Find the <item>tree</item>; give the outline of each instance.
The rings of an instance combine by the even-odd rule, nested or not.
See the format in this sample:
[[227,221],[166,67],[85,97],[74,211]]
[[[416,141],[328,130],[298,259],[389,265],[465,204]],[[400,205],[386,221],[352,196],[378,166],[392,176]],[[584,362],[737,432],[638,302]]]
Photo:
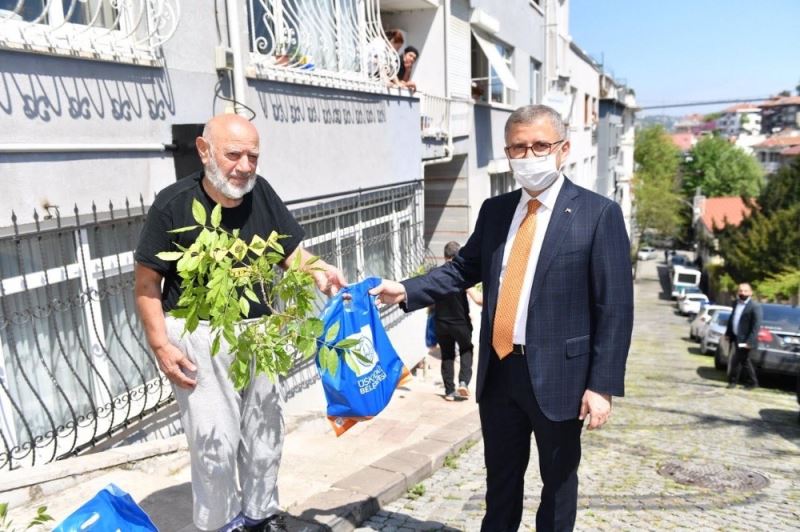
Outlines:
[[719,234],[720,253],[725,258],[725,269],[733,278],[740,282],[757,282],[774,276],[782,272],[800,269],[800,203],[796,203],[792,206],[773,212],[768,216],[756,209],[739,227],[726,226]]
[[681,222],[681,200],[678,190],[679,149],[673,144],[662,125],[655,125],[639,131],[636,136],[634,158],[637,168],[634,178],[634,196],[637,224],[641,230],[652,229],[666,236],[675,236],[678,232]]
[[758,206],[765,215],[769,215],[779,210],[787,208],[795,204],[800,203],[800,157],[796,157],[790,165],[780,168],[775,174],[771,176],[758,198]]
[[716,136],[708,136],[701,139],[692,149],[683,165],[683,192],[688,197],[692,197],[698,188],[706,197],[735,196],[755,197],[759,192],[763,182],[763,174],[761,168],[755,159],[723,138]]

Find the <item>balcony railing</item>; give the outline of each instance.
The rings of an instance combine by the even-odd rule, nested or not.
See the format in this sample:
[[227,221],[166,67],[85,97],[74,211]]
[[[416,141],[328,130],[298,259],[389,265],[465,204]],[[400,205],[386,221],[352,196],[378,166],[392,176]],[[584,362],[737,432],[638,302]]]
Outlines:
[[[171,386],[159,371],[146,342],[133,302],[133,252],[148,208],[142,204],[116,209],[112,204],[104,214],[95,209],[89,214],[62,218],[57,211],[49,220],[35,215],[33,224],[18,225],[14,216],[10,228],[0,230],[0,440],[0,471],[39,464],[82,453],[173,401]],[[417,181],[292,202],[290,208],[306,231],[305,246],[341,268],[350,281],[371,275],[403,279],[424,263],[422,186]],[[313,360],[298,364],[283,382],[289,398],[318,379]],[[389,327],[404,316],[396,307],[386,308],[381,316]]]
[[416,93],[420,98],[421,133],[423,138],[432,138],[441,140],[450,138],[450,100],[444,97],[436,96],[423,93]]
[[160,46],[174,34],[180,17],[180,0],[39,0],[18,0],[10,3],[10,8],[0,10],[0,49],[4,49],[124,62],[157,64],[160,56]]
[[399,70],[399,56],[387,40],[381,23],[379,0],[249,0],[249,24],[251,47],[249,74],[254,77],[367,90],[383,89]]

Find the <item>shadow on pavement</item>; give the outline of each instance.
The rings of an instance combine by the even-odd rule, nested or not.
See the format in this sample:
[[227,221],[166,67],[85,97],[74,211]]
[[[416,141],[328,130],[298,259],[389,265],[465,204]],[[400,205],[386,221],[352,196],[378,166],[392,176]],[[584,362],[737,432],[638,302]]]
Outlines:
[[[725,372],[708,366],[702,366],[697,368],[697,375],[704,379],[716,381],[721,382],[727,382],[727,377]],[[693,354],[699,354],[699,349],[697,349],[697,353]]]
[[158,529],[164,531],[176,531],[184,529],[192,522],[192,492],[190,482],[166,488],[150,494],[138,503],[150,517]]
[[727,499],[707,500],[704,493],[684,493],[672,495],[667,495],[663,493],[641,494],[632,495],[626,494],[612,495],[608,494],[596,495],[580,495],[578,504],[579,510],[611,511],[616,510],[683,510],[695,508],[698,503],[694,496],[699,496],[704,498],[702,506],[707,511],[713,509],[719,509],[737,506],[744,506],[766,500],[770,495],[763,493],[752,493],[744,498],[740,492],[732,491],[726,493],[731,497]]
[[787,440],[794,442],[800,442],[800,421],[797,410],[770,409],[761,409],[759,414],[764,422],[768,423],[776,428],[775,432]]

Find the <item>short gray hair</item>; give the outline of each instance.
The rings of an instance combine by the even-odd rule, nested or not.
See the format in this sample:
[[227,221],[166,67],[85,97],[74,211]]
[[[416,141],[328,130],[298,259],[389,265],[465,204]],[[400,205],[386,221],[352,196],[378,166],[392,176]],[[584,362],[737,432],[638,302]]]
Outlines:
[[567,139],[567,129],[561,116],[555,109],[545,105],[528,105],[516,109],[509,117],[505,125],[504,135],[506,140],[512,128],[517,125],[528,125],[542,118],[547,118],[561,139]]

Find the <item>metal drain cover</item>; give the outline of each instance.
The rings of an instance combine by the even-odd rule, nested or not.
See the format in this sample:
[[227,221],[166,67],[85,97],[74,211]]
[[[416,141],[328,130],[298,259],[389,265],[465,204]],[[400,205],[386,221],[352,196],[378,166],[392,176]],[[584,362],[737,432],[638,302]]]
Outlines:
[[696,464],[671,461],[659,466],[657,471],[661,475],[681,484],[721,490],[737,490],[754,491],[766,487],[769,483],[769,479],[760,473],[716,464]]

